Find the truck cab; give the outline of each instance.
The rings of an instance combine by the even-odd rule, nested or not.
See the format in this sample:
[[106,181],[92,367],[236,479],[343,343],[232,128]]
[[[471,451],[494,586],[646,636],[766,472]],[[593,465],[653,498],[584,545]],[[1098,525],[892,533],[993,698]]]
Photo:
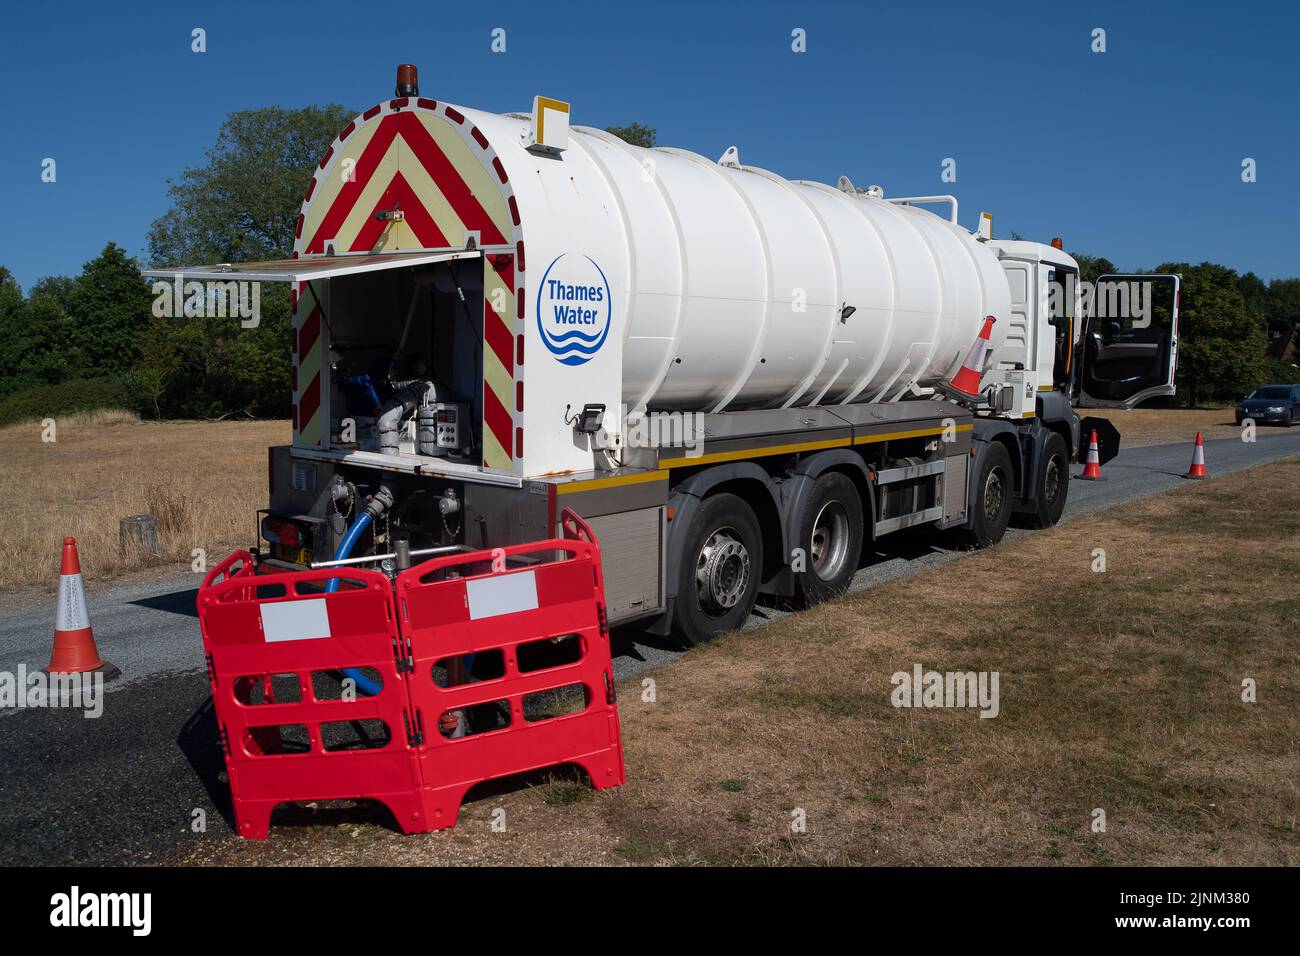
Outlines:
[[1146,400],[1174,395],[1181,278],[1171,274],[1104,274],[1091,283],[1082,279],[1078,262],[1062,250],[1059,238],[1048,244],[1019,240],[988,240],[1000,259],[1011,293],[1011,334],[1018,345],[1005,349],[999,357],[1000,367],[1022,365],[1034,374],[1039,391],[1060,391],[1079,407],[1133,408]]

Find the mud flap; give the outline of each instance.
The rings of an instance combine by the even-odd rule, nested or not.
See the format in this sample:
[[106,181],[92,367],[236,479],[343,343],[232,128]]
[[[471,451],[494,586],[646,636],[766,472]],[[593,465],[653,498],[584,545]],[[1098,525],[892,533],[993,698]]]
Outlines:
[[1080,445],[1074,460],[1081,460],[1087,449],[1091,434],[1094,429],[1097,433],[1100,464],[1104,465],[1116,457],[1119,453],[1121,437],[1120,433],[1108,419],[1096,417],[1085,417],[1080,422]]

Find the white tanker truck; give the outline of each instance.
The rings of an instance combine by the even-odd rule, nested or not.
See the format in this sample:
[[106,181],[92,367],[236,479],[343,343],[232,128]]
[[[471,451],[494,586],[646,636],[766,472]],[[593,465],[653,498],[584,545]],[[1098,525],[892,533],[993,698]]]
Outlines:
[[[292,260],[151,271],[184,295],[244,281],[289,281],[294,297],[294,429],[292,445],[269,449],[270,502],[261,519],[257,562],[279,569],[397,562],[447,549],[495,547],[553,537],[566,507],[586,518],[601,544],[609,620],[696,641],[743,624],[760,593],[810,604],[845,590],[868,542],[915,525],[949,529],[982,546],[998,542],[1014,515],[1038,527],[1058,521],[1086,431],[1099,428],[1103,462],[1117,453],[1119,436],[1102,419],[1080,426],[1077,404],[1127,405],[1173,391],[1178,278],[1145,276],[1147,309],[1085,317],[1076,261],[1053,244],[993,239],[987,216],[974,234],[959,226],[953,196],[889,198],[879,189],[790,180],[742,162],[735,146],[715,161],[680,149],[634,147],[601,130],[569,125],[569,104],[537,96],[530,114],[494,115],[420,97],[414,67],[403,66],[395,96],[355,118],[326,152],[305,194]],[[970,353],[979,364],[963,389],[947,387]]]

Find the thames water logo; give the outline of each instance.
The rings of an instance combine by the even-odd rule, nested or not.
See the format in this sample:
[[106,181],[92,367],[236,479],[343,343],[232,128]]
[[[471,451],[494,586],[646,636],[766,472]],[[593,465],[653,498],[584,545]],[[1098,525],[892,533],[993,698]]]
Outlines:
[[612,310],[609,285],[602,270],[591,257],[561,254],[549,265],[540,283],[537,304],[537,323],[542,342],[560,363],[572,366],[581,365],[591,360],[603,345],[610,330]]

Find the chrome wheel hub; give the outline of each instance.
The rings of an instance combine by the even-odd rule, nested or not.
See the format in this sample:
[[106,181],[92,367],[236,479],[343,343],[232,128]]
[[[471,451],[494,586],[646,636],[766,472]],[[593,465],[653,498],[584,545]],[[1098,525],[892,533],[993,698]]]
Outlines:
[[751,560],[746,548],[733,528],[722,528],[711,534],[704,544],[697,558],[696,567],[697,591],[701,607],[714,613],[724,613],[734,607],[746,593],[751,571]]
[[1003,480],[1000,471],[995,468],[989,474],[986,480],[984,491],[984,510],[986,518],[989,522],[995,522],[999,517],[1002,507],[1004,492]]
[[814,572],[823,580],[832,580],[842,572],[847,555],[849,530],[848,517],[842,502],[832,500],[824,504],[814,520],[810,543],[810,556]]
[[1060,490],[1062,469],[1059,457],[1054,456],[1049,460],[1044,477],[1043,497],[1045,501],[1054,502]]

